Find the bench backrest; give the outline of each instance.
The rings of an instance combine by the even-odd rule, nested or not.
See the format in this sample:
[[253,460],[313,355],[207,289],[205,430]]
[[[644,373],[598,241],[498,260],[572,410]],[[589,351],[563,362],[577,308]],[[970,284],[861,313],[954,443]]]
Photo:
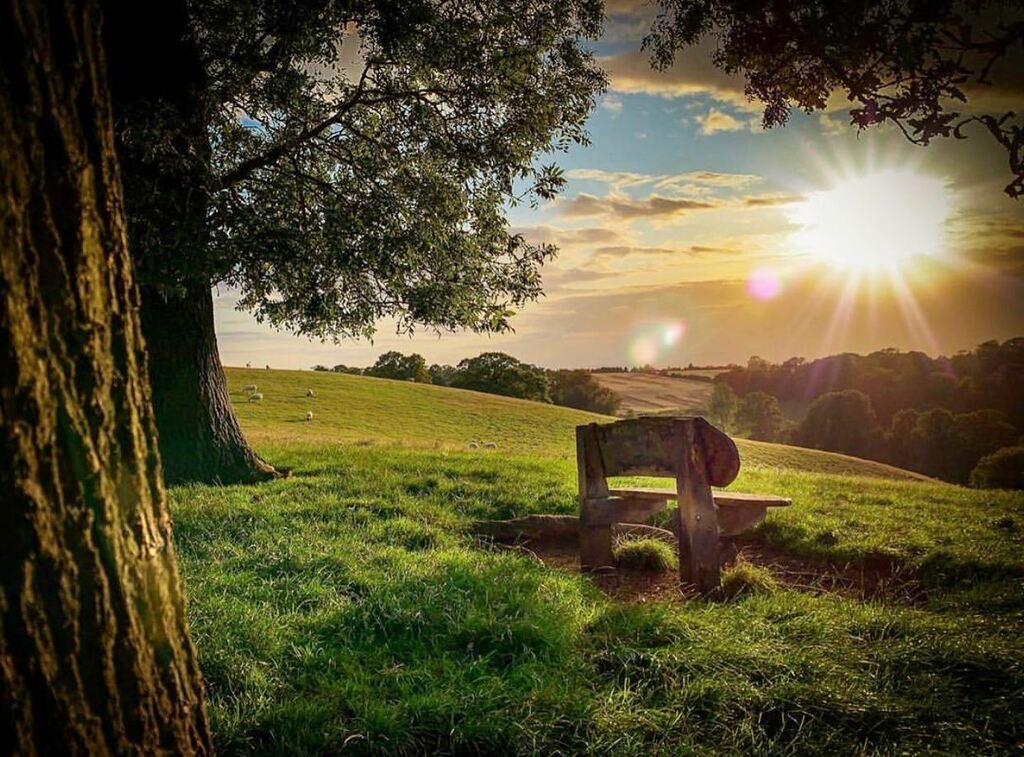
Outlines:
[[685,474],[688,465],[695,463],[703,465],[710,484],[723,487],[734,479],[739,469],[739,456],[735,445],[729,437],[700,417],[644,417],[605,424],[590,424],[577,427],[577,444],[581,491],[588,496],[604,496],[607,490],[606,479],[611,476],[640,475],[677,478]]

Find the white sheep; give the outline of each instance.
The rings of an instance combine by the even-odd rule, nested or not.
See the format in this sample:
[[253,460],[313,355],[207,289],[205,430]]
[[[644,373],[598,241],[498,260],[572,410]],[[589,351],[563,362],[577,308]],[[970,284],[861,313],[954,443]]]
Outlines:
[[265,370],[270,370],[270,367],[268,363],[265,367],[267,369]]
[[306,416],[306,421],[308,422],[313,420],[313,412],[311,411],[307,411]]
[[258,391],[257,385],[253,384],[247,384],[242,390],[246,392],[253,393]]
[[255,392],[249,396],[248,401],[251,402],[259,402],[263,400],[264,396],[261,392]]
[[471,449],[474,450],[479,448],[479,444],[476,442],[470,442],[468,446],[470,450]]
[[251,362],[247,362],[245,367],[247,368],[251,368]]
[[315,396],[314,391],[310,388],[311,389],[307,389],[306,396],[308,398],[314,398]]
[[482,446],[486,449],[497,449],[497,444],[493,442],[485,442]]

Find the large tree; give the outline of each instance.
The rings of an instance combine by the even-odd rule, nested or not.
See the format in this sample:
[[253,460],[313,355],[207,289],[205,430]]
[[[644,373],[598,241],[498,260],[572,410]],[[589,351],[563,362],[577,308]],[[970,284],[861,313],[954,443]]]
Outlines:
[[261,320],[316,338],[369,335],[381,318],[394,317],[403,331],[424,327],[504,331],[514,310],[540,293],[539,268],[555,251],[510,234],[503,214],[510,204],[552,196],[563,183],[557,168],[538,164],[537,156],[586,139],[582,126],[605,79],[582,42],[600,33],[601,0],[311,0],[197,1],[183,14],[180,9],[107,1],[115,110],[128,204],[131,243],[143,286],[143,326],[150,352],[151,378],[167,480],[246,481],[274,474],[246,445],[229,404],[214,334],[211,284],[225,284]]
[[189,638],[157,451],[138,313],[138,299],[128,250],[96,3],[79,0],[7,0],[0,9],[0,504],[0,745],[22,754],[191,754],[211,751],[196,654]]
[[747,95],[764,103],[765,126],[784,124],[794,106],[808,111],[825,109],[838,93],[850,103],[851,122],[861,128],[886,123],[895,124],[912,143],[927,145],[936,137],[964,138],[970,125],[980,126],[1006,150],[1012,179],[1005,190],[1011,197],[1024,196],[1024,116],[1019,105],[1024,92],[1024,0],[659,0],[661,10],[645,43],[657,67],[671,66],[678,50],[711,39],[714,62],[725,71],[743,76]]

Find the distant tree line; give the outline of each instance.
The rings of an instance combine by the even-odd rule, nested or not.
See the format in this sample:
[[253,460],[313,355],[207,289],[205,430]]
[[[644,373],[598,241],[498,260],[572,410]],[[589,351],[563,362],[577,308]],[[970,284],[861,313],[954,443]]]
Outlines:
[[314,366],[314,370],[353,374],[439,385],[543,402],[604,414],[613,415],[618,411],[621,401],[617,394],[600,384],[588,370],[549,370],[523,362],[507,354],[499,352],[487,352],[472,358],[463,359],[455,366],[439,364],[428,365],[422,356],[415,353],[407,355],[394,350],[382,354],[372,366],[364,369],[339,364],[331,368],[321,365]]
[[[1020,447],[1024,423],[1024,337],[1001,342],[990,341],[949,358],[931,358],[919,352],[883,350],[866,356],[843,354],[808,362],[798,357],[776,365],[755,356],[746,367],[735,367],[717,377],[707,413],[714,423],[756,439],[779,441],[882,461],[951,481],[973,485],[1024,488],[1024,466],[1014,462],[1024,460],[1024,447]],[[812,400],[804,418],[795,424],[786,420],[779,402]]]

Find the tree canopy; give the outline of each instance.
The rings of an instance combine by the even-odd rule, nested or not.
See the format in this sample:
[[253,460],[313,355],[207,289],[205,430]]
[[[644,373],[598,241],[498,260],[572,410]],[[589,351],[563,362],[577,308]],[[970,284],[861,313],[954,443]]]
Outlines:
[[764,441],[777,441],[782,434],[785,426],[785,419],[778,401],[775,397],[763,392],[751,392],[743,397],[739,402],[735,415],[735,423],[750,439]]
[[160,192],[150,192],[145,170],[130,176],[132,236],[145,282],[171,288],[186,279],[226,284],[240,291],[240,304],[268,322],[316,337],[368,335],[378,320],[392,315],[406,331],[418,325],[498,331],[506,329],[513,308],[540,294],[539,266],[555,252],[551,245],[535,245],[507,232],[506,206],[553,195],[564,182],[557,167],[537,164],[537,156],[586,140],[583,124],[605,79],[582,41],[600,34],[602,14],[599,0],[499,0],[307,2],[209,0],[190,4],[190,26],[202,68],[197,81],[210,139],[199,149],[176,137],[181,126],[165,107],[137,108],[123,115],[120,125],[123,145],[142,166],[191,162],[209,201],[203,234],[168,229]]
[[606,81],[585,41],[601,33],[601,0],[251,0],[194,0],[186,6],[102,1],[131,247],[141,282],[143,328],[150,354],[150,378],[167,481],[247,482],[280,474],[248,447],[231,407],[215,339],[211,285],[224,283],[259,320],[315,338],[370,336],[381,319],[393,318],[398,331],[471,329],[486,332],[507,330],[514,310],[541,293],[540,267],[556,250],[510,233],[505,216],[509,206],[551,197],[563,184],[561,172],[544,157],[585,139],[584,122]]
[[874,450],[879,431],[879,426],[870,398],[862,392],[855,390],[847,390],[838,392],[829,392],[818,397],[810,406],[805,417],[794,430],[793,441],[801,446],[840,452],[854,456],[869,457]]
[[563,370],[548,371],[547,376],[551,401],[555,404],[607,415],[615,415],[620,408],[621,398],[615,392],[599,383],[588,370]]
[[490,352],[460,361],[457,373],[450,384],[455,387],[544,402],[552,402],[548,392],[548,383],[544,370],[535,366],[524,363],[509,355],[499,352]]
[[[746,95],[764,102],[764,126],[785,124],[791,109],[823,110],[838,92],[851,103],[851,122],[860,128],[891,122],[913,143],[927,145],[936,137],[965,138],[967,126],[978,124],[1006,150],[1012,179],[1004,191],[1012,197],[1024,196],[1024,116],[1008,104],[1024,95],[1019,71],[1024,70],[1024,6],[1022,0],[718,0],[659,0],[662,10],[644,43],[657,67],[671,66],[678,50],[709,38],[714,42],[713,62],[725,71],[744,76]],[[976,102],[986,94],[1005,98],[990,108]]]
[[380,355],[374,365],[366,369],[361,373],[373,377],[412,381],[419,383],[431,383],[431,377],[428,371],[426,362],[422,355],[415,353],[405,355],[397,351],[389,351]]

